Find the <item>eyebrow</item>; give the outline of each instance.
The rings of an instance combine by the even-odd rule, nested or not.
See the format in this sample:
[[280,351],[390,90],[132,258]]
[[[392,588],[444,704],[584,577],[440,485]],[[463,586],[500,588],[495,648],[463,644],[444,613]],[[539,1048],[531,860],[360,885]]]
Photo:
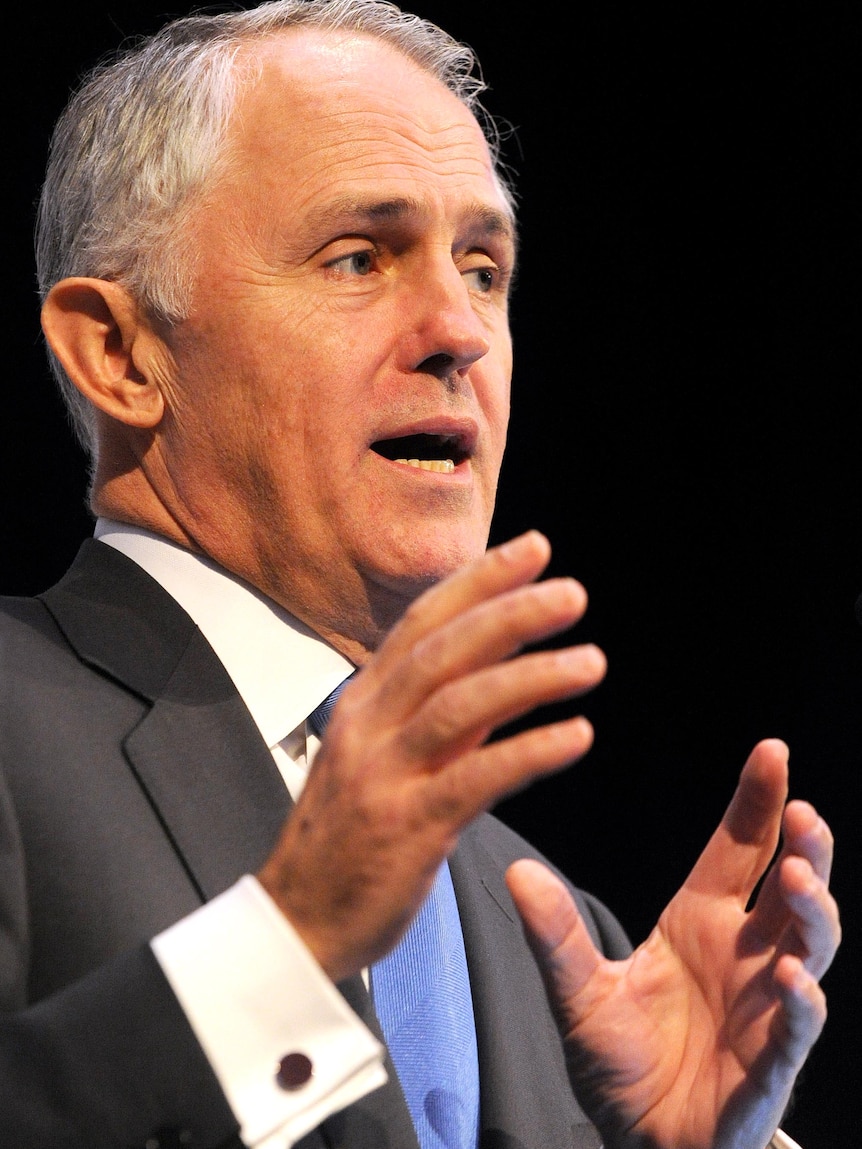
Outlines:
[[[366,223],[395,222],[411,217],[420,217],[426,214],[426,209],[420,201],[411,197],[394,197],[380,200],[339,197],[311,214],[309,221],[314,229],[326,230],[336,224],[343,226],[347,223],[359,225]],[[469,206],[463,216],[462,231],[491,236],[503,236],[517,249],[517,228],[511,215],[503,210],[484,204],[477,203]]]

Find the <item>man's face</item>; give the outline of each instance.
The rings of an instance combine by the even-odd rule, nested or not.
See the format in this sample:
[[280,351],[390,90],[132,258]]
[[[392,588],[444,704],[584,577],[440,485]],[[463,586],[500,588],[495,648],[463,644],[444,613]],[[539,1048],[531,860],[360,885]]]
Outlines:
[[174,363],[160,449],[170,512],[199,547],[327,635],[341,634],[370,645],[420,589],[482,552],[486,544],[506,435],[512,360],[506,298],[514,259],[513,228],[479,126],[466,108],[440,84],[387,45],[372,39],[328,38],[310,30],[289,32],[259,48],[263,77],[239,100],[227,168],[194,216],[193,231],[201,252],[191,315],[167,336]]

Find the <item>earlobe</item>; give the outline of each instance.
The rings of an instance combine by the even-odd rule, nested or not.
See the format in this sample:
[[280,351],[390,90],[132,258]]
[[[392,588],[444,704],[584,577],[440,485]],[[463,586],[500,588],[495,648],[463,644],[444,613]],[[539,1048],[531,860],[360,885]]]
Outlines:
[[49,344],[70,379],[88,400],[110,416],[130,426],[153,429],[164,415],[164,397],[153,372],[137,365],[147,359],[142,353],[141,345],[154,337],[152,330],[141,318],[138,306],[120,284],[100,279],[77,277],[62,280],[51,289],[42,307],[42,329]]

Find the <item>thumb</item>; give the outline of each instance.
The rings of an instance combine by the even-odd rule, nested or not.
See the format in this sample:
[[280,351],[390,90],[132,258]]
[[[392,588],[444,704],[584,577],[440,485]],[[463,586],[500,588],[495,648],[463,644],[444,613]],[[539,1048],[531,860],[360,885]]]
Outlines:
[[550,1000],[561,1016],[572,1020],[574,998],[580,993],[603,959],[593,943],[574,901],[564,883],[544,865],[532,859],[522,859],[512,864],[506,874],[506,883],[522,921],[528,942],[542,972]]

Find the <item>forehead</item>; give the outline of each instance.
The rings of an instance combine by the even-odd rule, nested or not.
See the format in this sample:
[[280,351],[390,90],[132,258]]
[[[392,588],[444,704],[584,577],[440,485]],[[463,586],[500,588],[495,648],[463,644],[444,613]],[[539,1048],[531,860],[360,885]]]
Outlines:
[[497,180],[486,140],[473,113],[444,85],[396,49],[374,37],[294,28],[250,48],[259,77],[241,95],[231,127],[231,152],[242,168],[253,169],[257,183],[284,197],[288,191],[294,207],[316,207],[328,196],[381,194],[388,197],[464,200],[475,207],[482,204],[508,215],[507,202]]

